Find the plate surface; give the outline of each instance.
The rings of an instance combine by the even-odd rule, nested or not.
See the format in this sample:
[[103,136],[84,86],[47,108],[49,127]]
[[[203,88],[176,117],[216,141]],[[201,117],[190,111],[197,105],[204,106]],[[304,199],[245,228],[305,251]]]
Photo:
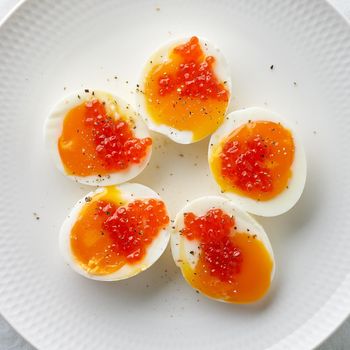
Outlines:
[[[4,196],[0,206],[0,308],[2,313],[22,335],[40,349],[153,349],[157,348],[178,349],[307,349],[316,346],[337,327],[350,311],[349,171],[350,93],[350,32],[348,24],[325,2],[317,0],[304,1],[254,0],[243,1],[127,0],[69,0],[59,2],[32,0],[24,3],[0,29],[0,158],[1,190]],[[234,97],[231,110],[255,105],[270,108],[296,124],[305,145],[308,159],[308,178],[304,194],[295,209],[277,218],[260,219],[271,239],[277,264],[276,278],[270,294],[262,302],[248,306],[227,305],[215,302],[199,295],[186,284],[172,261],[169,251],[150,269],[131,280],[118,283],[101,283],[84,279],[73,272],[63,263],[58,251],[58,231],[62,221],[73,204],[91,188],[73,183],[57,171],[44,148],[42,137],[43,122],[53,105],[65,95],[82,88],[98,88],[112,91],[130,102],[134,101],[134,90],[145,59],[164,41],[194,34],[205,37],[219,47],[230,64]],[[205,194],[217,194],[216,186],[210,176],[206,159],[208,139],[190,146],[180,146],[157,135],[156,147],[150,166],[135,181],[154,188],[168,202],[172,216],[188,201]]]

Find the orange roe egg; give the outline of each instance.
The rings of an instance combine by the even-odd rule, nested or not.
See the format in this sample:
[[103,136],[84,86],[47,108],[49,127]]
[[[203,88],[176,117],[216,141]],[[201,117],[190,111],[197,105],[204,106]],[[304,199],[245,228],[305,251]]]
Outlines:
[[123,203],[111,201],[110,196],[97,196],[87,203],[86,203],[80,213],[78,218],[71,231],[70,239],[72,252],[76,260],[89,272],[96,275],[102,275],[109,274],[116,271],[126,264],[131,265],[135,264],[141,261],[147,253],[147,249],[157,237],[161,230],[166,227],[169,222],[169,218],[164,204],[161,200],[155,199],[136,200],[125,205],[119,205]]
[[58,141],[58,148],[60,156],[66,172],[71,175],[83,176],[98,175],[105,175],[126,169],[132,165],[140,163],[146,156],[152,143],[152,138],[147,138],[139,139],[135,137],[132,129],[128,122],[122,116],[116,120],[112,116],[107,114],[105,105],[97,99],[93,99],[78,106],[70,110],[64,119],[63,129]]
[[210,297],[230,302],[243,303],[255,301],[265,295],[270,285],[273,264],[270,255],[262,242],[253,234],[241,233],[236,230],[234,218],[228,215],[221,209],[210,209],[204,216],[197,216],[193,213],[185,213],[184,218],[184,229],[180,232],[186,239],[198,241],[200,250],[198,261],[194,269],[186,263],[182,263],[182,270],[186,279],[192,286]]
[[265,201],[275,197],[287,188],[289,180],[292,174],[291,168],[293,163],[295,147],[293,138],[291,132],[279,123],[267,121],[253,121],[245,124],[233,131],[213,152],[213,156],[210,161],[213,174],[223,190],[231,192],[235,192],[243,196],[258,200]]
[[224,83],[220,82],[214,70],[216,63],[215,56],[206,56],[197,37],[192,37],[189,41],[172,49],[166,62],[155,64],[150,70],[145,80],[144,93],[147,111],[153,121],[158,124],[163,124],[181,131],[193,131],[193,141],[200,140],[214,131],[223,120],[229,99],[229,92]]

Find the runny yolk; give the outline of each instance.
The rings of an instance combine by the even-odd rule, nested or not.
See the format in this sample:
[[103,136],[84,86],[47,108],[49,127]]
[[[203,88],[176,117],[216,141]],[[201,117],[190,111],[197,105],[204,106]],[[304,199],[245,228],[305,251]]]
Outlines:
[[229,99],[229,93],[224,82],[220,82],[214,71],[216,60],[214,56],[206,56],[202,49],[198,37],[192,37],[189,41],[172,49],[166,62],[157,64],[150,62],[153,66],[150,70],[145,80],[144,91],[147,111],[153,121],[159,125],[163,124],[181,131],[193,131],[193,141],[200,140],[214,131],[223,120]]
[[121,199],[120,194],[115,188],[108,188],[105,192],[88,199],[80,213],[71,231],[70,240],[72,252],[77,262],[88,272],[95,275],[105,275],[116,271],[126,264],[131,265],[141,262],[147,253],[147,249],[157,237],[161,230],[167,226],[169,219],[164,203],[160,200],[154,199],[136,200],[125,204]]
[[139,164],[146,155],[152,142],[151,138],[138,139],[134,135],[133,131],[128,123],[122,117],[116,120],[111,116],[106,113],[105,105],[97,99],[92,99],[94,100],[83,103],[69,111],[64,120],[62,132],[58,141],[58,148],[60,156],[66,172],[71,175],[83,176],[98,175],[106,175],[111,173],[124,170],[134,164]]
[[216,180],[220,186],[224,191],[233,192],[246,197],[261,201],[266,201],[275,197],[288,188],[288,183],[292,173],[291,167],[293,163],[295,150],[294,141],[291,132],[279,123],[268,121],[255,121],[253,122],[248,122],[232,132],[227,138],[214,148],[210,162],[211,169]]
[[212,209],[202,216],[197,216],[192,213],[186,213],[184,217],[184,228],[181,233],[186,239],[199,241],[199,258],[194,269],[183,259],[182,271],[186,279],[192,287],[213,298],[235,303],[246,303],[256,301],[265,295],[270,285],[273,262],[263,243],[253,234],[238,232],[235,227],[235,220],[220,209]]

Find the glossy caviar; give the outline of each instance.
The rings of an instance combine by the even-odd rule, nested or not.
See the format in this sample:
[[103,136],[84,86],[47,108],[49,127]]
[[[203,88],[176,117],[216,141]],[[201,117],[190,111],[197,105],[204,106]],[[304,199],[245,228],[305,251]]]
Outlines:
[[263,201],[271,199],[275,197],[287,188],[289,180],[292,174],[291,168],[294,158],[295,147],[291,132],[279,123],[268,121],[257,121],[247,123],[232,132],[218,147],[213,153],[213,157],[210,161],[214,175],[223,190],[235,192],[244,196]]
[[204,216],[197,216],[193,213],[185,213],[184,218],[184,229],[180,232],[186,239],[199,241],[199,258],[194,269],[184,262],[182,268],[185,277],[192,286],[207,295],[214,298],[237,303],[251,302],[260,299],[267,291],[270,285],[271,275],[273,263],[267,250],[261,241],[253,234],[239,232],[235,226],[235,219],[220,209],[210,209]]
[[153,121],[159,124],[164,124],[178,130],[192,131],[194,141],[201,139],[215,130],[222,121],[229,101],[229,92],[224,82],[220,82],[215,72],[216,60],[214,56],[206,56],[197,37],[192,37],[189,41],[172,49],[167,61],[152,65],[146,78],[144,90],[147,110]]
[[96,275],[104,275],[116,271],[126,264],[131,265],[140,262],[145,256],[148,248],[163,228],[167,226],[169,222],[169,218],[164,204],[161,200],[155,199],[136,200],[127,204],[125,204],[109,193],[98,195],[85,204],[78,217],[71,231],[71,247],[73,254],[78,262],[89,272]]
[[129,122],[122,117],[116,119],[110,114],[106,112],[105,104],[97,99],[90,100],[92,101],[85,102],[69,111],[64,120],[62,133],[58,141],[58,147],[60,156],[65,169],[68,174],[80,176],[101,175],[111,174],[110,173],[124,170],[135,164],[139,164],[146,156],[152,143],[152,138],[139,139],[135,137],[132,129],[133,125],[129,125]]

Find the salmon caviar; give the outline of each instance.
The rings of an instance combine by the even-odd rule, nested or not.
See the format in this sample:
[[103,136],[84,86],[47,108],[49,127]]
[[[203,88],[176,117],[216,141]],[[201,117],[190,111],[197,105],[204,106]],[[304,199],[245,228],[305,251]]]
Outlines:
[[268,200],[276,196],[286,189],[290,177],[292,173],[291,168],[294,158],[294,142],[290,131],[278,123],[267,121],[257,121],[247,123],[235,130],[222,142],[211,161],[211,167],[216,178],[223,189],[243,195],[258,200]]
[[147,249],[157,237],[162,229],[168,225],[169,219],[164,203],[160,200],[154,199],[136,200],[124,205],[120,205],[121,202],[110,201],[110,196],[97,196],[84,205],[71,231],[70,239],[72,252],[75,258],[85,270],[92,274],[99,275],[109,274],[116,271],[126,264],[132,265],[142,261],[147,253]]
[[211,275],[216,277],[221,281],[225,281],[231,283],[234,275],[240,272],[240,268],[242,261],[242,257],[240,249],[234,245],[230,237],[230,233],[235,224],[235,220],[226,214],[220,209],[211,209],[203,216],[197,217],[192,213],[186,213],[184,219],[185,227],[181,233],[189,240],[198,239],[201,243],[201,259],[200,263],[204,265]]
[[[114,213],[105,220],[102,227],[110,236],[115,245],[114,249],[118,255],[123,255],[129,264],[140,261],[145,256],[147,248],[158,234],[161,228],[164,228],[169,222],[164,203],[162,201],[153,199],[147,200],[137,200],[128,204],[126,207],[120,207],[114,210]],[[110,203],[99,203],[99,209],[103,214],[110,210]]]
[[146,156],[152,143],[152,138],[147,138],[139,139],[135,137],[132,129],[127,121],[122,117],[116,120],[106,112],[105,104],[97,99],[93,99],[78,106],[69,111],[64,120],[62,133],[58,141],[58,147],[60,156],[65,169],[68,174],[80,176],[101,175],[105,175],[110,173],[124,170],[135,164],[139,164]]
[[253,234],[238,232],[235,226],[235,219],[220,209],[210,209],[204,216],[197,216],[193,213],[185,213],[184,218],[184,228],[181,232],[186,239],[199,241],[199,257],[194,269],[185,262],[182,265],[182,271],[189,284],[210,297],[230,302],[241,303],[256,301],[266,294],[270,284],[273,265],[272,260],[264,244]]
[[193,132],[193,140],[196,141],[206,136],[215,130],[222,121],[228,104],[230,94],[224,83],[220,82],[215,72],[216,58],[213,56],[206,56],[197,37],[192,37],[189,41],[172,49],[166,62],[155,64],[150,70],[145,81],[144,94],[146,101],[146,108],[152,120],[158,124],[164,124],[181,131],[185,130]]
[[207,56],[204,60],[204,54],[202,50],[197,37],[192,37],[189,42],[174,48],[173,53],[175,55],[181,57],[182,61],[173,73],[166,72],[158,79],[159,89],[159,93],[162,97],[175,91],[180,97],[187,97],[198,98],[202,100],[206,100],[210,98],[226,101],[228,100],[228,93],[224,85],[219,83],[213,69],[216,59],[212,56]]

